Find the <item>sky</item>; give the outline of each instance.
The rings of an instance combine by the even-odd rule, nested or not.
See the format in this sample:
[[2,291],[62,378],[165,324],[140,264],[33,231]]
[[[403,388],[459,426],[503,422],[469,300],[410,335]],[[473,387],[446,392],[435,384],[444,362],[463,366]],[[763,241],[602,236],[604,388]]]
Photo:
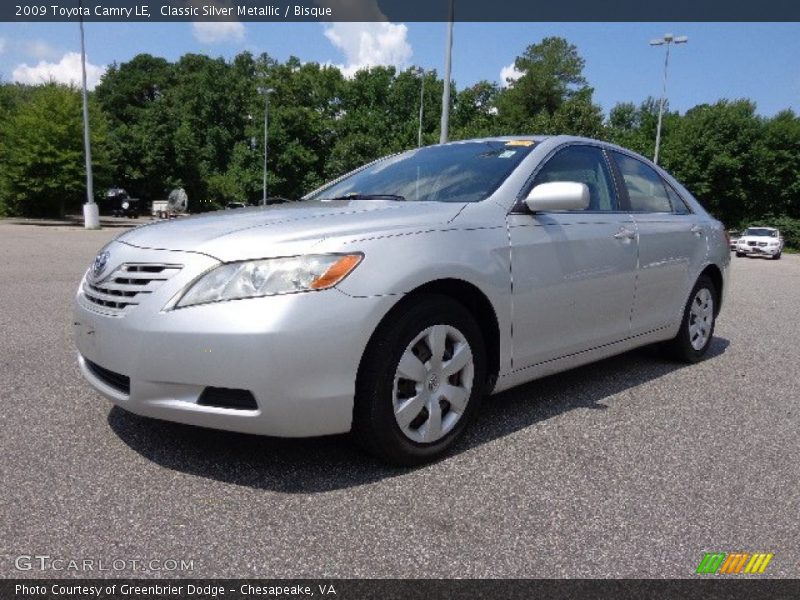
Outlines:
[[[800,114],[800,23],[455,23],[452,76],[459,89],[485,79],[505,84],[505,77],[513,72],[513,61],[526,47],[548,36],[562,36],[575,45],[586,62],[585,75],[595,91],[594,99],[606,113],[618,102],[632,101],[637,104],[649,96],[660,97],[663,73],[664,47],[651,47],[648,42],[667,33],[689,36],[689,43],[672,48],[669,67],[668,98],[671,109],[683,112],[696,105],[723,99],[748,98],[756,102],[758,113],[768,117],[787,107]],[[280,61],[295,55],[302,61],[338,65],[347,75],[361,67],[384,64],[402,68],[417,65],[444,73],[446,23],[90,23],[86,23],[87,71],[91,87],[97,84],[108,64],[124,62],[143,52],[174,60],[189,52],[230,58],[243,51],[266,52]],[[79,31],[77,23],[0,23],[0,80],[39,83],[51,77],[64,82],[80,80]]]

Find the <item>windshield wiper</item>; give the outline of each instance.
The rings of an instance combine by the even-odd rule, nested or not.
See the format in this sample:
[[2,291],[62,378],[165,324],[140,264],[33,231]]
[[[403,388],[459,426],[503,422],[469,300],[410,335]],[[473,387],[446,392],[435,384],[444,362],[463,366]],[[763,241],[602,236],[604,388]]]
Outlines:
[[405,197],[401,195],[389,194],[372,194],[351,193],[340,196],[320,199],[329,201],[338,200],[382,200],[405,201]]

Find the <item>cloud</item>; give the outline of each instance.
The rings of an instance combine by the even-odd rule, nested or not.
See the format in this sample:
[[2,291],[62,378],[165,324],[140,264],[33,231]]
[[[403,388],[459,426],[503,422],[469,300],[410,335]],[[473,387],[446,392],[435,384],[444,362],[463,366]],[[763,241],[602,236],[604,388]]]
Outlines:
[[241,22],[235,21],[215,21],[211,22],[192,22],[193,34],[196,40],[202,43],[209,44],[240,42],[245,39],[245,27]]
[[[59,83],[81,86],[81,54],[76,52],[69,52],[64,55],[59,62],[48,62],[43,60],[34,66],[22,64],[13,69],[12,78],[15,82],[34,85],[46,83],[53,80]],[[87,60],[86,66],[87,78],[87,87],[92,90],[99,82],[107,67],[92,64]]]
[[40,60],[51,59],[57,56],[57,52],[47,43],[41,40],[33,40],[24,42],[23,47],[26,54]]
[[322,8],[330,8],[334,17],[343,22],[389,21],[379,7],[376,0],[316,0],[316,4]]
[[407,39],[408,29],[405,24],[395,24],[387,22],[337,22],[325,26],[324,35],[334,46],[343,52],[347,64],[335,65],[348,77],[354,75],[360,69],[381,65],[390,65],[401,68],[408,64],[413,52]]
[[513,61],[512,63],[502,68],[500,72],[500,82],[503,87],[509,87],[517,80],[524,75],[524,72],[517,70]]

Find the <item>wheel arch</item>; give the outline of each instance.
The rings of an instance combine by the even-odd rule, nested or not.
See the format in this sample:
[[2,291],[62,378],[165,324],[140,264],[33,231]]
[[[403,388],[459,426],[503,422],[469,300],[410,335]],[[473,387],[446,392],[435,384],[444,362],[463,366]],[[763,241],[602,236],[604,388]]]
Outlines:
[[441,295],[461,304],[471,313],[481,331],[485,343],[487,381],[485,391],[489,394],[496,383],[500,368],[500,329],[496,311],[486,294],[473,284],[461,279],[445,278],[428,282],[417,287],[405,294],[381,319],[370,338],[360,360],[357,377],[361,376],[364,359],[377,332],[400,311],[420,297],[426,295]]
[[710,278],[716,289],[716,293],[717,295],[715,305],[715,317],[719,315],[721,309],[723,297],[724,278],[720,269],[716,264],[708,264],[698,276],[706,276]]

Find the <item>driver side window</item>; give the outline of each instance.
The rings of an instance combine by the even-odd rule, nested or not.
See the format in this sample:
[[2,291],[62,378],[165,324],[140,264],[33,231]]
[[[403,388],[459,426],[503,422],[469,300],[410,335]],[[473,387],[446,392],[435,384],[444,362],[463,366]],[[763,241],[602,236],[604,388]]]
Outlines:
[[618,210],[610,171],[602,151],[598,148],[591,146],[572,145],[560,150],[550,158],[534,178],[533,186],[553,182],[574,182],[586,184],[589,190],[590,198],[589,206],[585,211],[613,211]]

